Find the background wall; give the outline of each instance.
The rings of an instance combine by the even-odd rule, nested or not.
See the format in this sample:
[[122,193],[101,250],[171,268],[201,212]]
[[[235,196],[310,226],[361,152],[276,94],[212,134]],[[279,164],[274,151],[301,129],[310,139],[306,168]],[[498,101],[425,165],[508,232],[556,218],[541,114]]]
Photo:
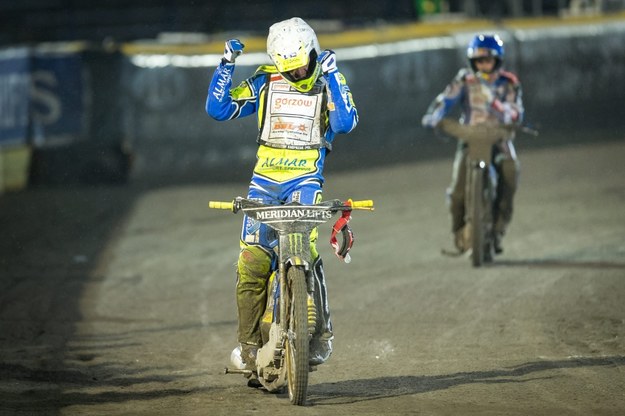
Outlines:
[[[465,64],[465,47],[474,32],[461,32],[449,36],[420,39],[371,46],[363,51],[357,48],[336,48],[339,67],[349,81],[360,115],[360,124],[350,135],[337,138],[331,164],[349,168],[414,159],[425,156],[449,155],[448,149],[420,126],[420,120],[430,102]],[[527,121],[540,129],[545,137],[560,137],[564,140],[583,140],[585,131],[601,129],[622,134],[625,123],[620,115],[625,79],[625,59],[621,46],[625,40],[625,26],[620,23],[549,28],[498,30],[506,42],[507,57],[506,66],[518,74],[523,85]],[[137,66],[131,56],[125,56],[123,89],[126,93],[126,129],[137,155],[134,175],[153,177],[161,172],[206,179],[219,177],[219,173],[232,174],[232,166],[252,166],[255,152],[256,122],[254,117],[239,121],[217,122],[205,115],[204,108],[207,87],[214,67],[187,68],[170,65],[159,68]],[[237,82],[254,72],[255,65],[237,65],[235,76]],[[218,55],[211,60],[216,64]]]
[[[170,181],[213,181],[248,176],[255,157],[256,121],[254,117],[228,122],[215,122],[204,113],[206,92],[214,66],[218,63],[224,38],[210,44],[178,45],[150,42],[96,45],[82,42],[43,44],[32,47],[7,48],[0,52],[0,99],[3,105],[0,120],[0,147],[25,146],[33,150],[29,172],[31,185],[114,182],[163,183]],[[614,18],[561,22],[527,21],[498,24],[486,21],[472,21],[459,24],[419,24],[391,26],[371,31],[320,34],[321,45],[336,50],[340,69],[350,83],[362,122],[352,134],[337,138],[329,169],[351,169],[435,156],[448,157],[455,143],[441,141],[420,126],[420,119],[431,101],[466,63],[465,46],[476,31],[498,32],[506,43],[506,67],[519,75],[523,85],[527,121],[541,130],[542,139],[523,142],[546,144],[584,140],[587,132],[603,129],[606,138],[622,136],[625,125],[621,109],[625,79],[625,55],[621,52],[625,37],[625,18]],[[263,50],[265,37],[240,36],[248,46],[235,71],[235,84],[251,74],[259,64],[268,62]]]

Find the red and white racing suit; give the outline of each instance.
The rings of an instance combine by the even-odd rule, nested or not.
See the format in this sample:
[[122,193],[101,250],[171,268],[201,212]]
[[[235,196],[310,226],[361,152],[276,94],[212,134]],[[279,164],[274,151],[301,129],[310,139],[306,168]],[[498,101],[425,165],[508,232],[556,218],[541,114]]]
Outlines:
[[[467,68],[463,68],[436,98],[429,107],[421,123],[427,127],[435,127],[441,119],[448,115],[456,105],[461,105],[463,124],[474,125],[486,123],[521,124],[524,113],[521,84],[514,74],[500,69],[490,74],[476,73]],[[493,154],[493,163],[498,172],[497,197],[495,205],[495,232],[503,235],[512,217],[513,209],[513,200],[517,187],[520,166],[512,140],[506,139],[496,144]],[[452,179],[448,192],[452,222],[452,232],[458,232],[464,225],[465,208],[464,201],[466,166],[466,144],[459,140],[453,166]]]

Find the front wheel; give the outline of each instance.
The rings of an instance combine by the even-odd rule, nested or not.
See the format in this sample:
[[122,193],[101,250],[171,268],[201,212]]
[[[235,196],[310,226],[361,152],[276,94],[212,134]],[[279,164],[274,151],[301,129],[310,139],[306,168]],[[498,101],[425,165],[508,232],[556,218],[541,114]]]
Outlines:
[[308,331],[307,290],[305,270],[301,267],[293,266],[288,269],[287,278],[289,284],[291,293],[288,318],[288,331],[286,347],[286,366],[289,397],[292,404],[301,406],[305,404],[307,392],[309,369],[309,346]]
[[472,216],[471,223],[472,266],[479,267],[483,264],[484,258],[484,246],[485,242],[483,201],[484,197],[484,171],[478,168],[472,170],[471,181],[471,194],[472,192],[471,202],[472,206],[470,207]]

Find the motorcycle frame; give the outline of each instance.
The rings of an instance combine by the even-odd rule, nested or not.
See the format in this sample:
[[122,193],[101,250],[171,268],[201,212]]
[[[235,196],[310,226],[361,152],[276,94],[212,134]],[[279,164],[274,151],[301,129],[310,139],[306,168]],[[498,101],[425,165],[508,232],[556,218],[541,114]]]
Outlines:
[[[259,351],[257,358],[259,380],[268,391],[277,391],[287,383],[286,377],[285,360],[286,343],[289,335],[288,320],[283,318],[288,315],[291,296],[287,278],[289,268],[295,267],[303,268],[308,296],[314,298],[314,282],[312,278],[312,261],[310,249],[310,235],[314,228],[330,220],[335,213],[345,208],[339,200],[332,200],[314,205],[303,205],[296,203],[292,203],[281,205],[265,205],[255,201],[240,198],[235,201],[248,217],[266,224],[277,232],[277,277],[279,290],[278,301],[278,314],[273,315],[267,343]],[[302,212],[306,214],[300,219],[290,219],[286,220],[274,219],[268,220],[262,217],[288,217],[289,212]],[[280,329],[278,334],[272,333],[275,329],[274,324]],[[277,348],[281,353],[278,359],[275,354]],[[309,329],[308,336],[309,341],[313,334]],[[273,355],[271,350],[262,350],[267,347],[273,349]],[[267,296],[275,296],[275,293],[268,293]],[[280,343],[272,346],[271,341]],[[270,370],[272,361],[274,370]]]
[[[492,260],[494,219],[493,214],[496,190],[496,174],[492,165],[492,150],[494,145],[501,140],[514,138],[513,126],[507,126],[496,124],[466,125],[460,123],[456,120],[445,118],[439,124],[442,131],[456,138],[466,144],[465,210],[465,217],[464,242],[471,242],[471,258],[473,266],[477,267],[481,266],[483,262]],[[473,247],[474,235],[476,230],[474,217],[477,203],[481,204],[481,214],[487,216],[487,225],[477,232],[483,233],[483,238],[479,240],[482,246],[478,248]],[[481,195],[475,195],[475,181],[481,181]]]
[[[249,218],[263,223],[275,230],[278,234],[278,245],[273,247],[278,256],[277,272],[272,268],[273,272],[267,283],[270,295],[275,297],[275,285],[279,287],[277,315],[274,302],[267,342],[258,350],[256,365],[258,380],[268,391],[276,392],[288,385],[291,404],[305,405],[308,380],[308,373],[316,368],[309,365],[309,354],[297,354],[291,358],[296,361],[293,368],[289,369],[287,356],[292,349],[297,352],[299,347],[308,352],[308,344],[316,326],[317,306],[314,302],[314,282],[312,278],[312,261],[310,249],[310,233],[319,225],[328,221],[339,211],[351,211],[355,209],[374,210],[372,200],[353,201],[350,199],[345,202],[335,199],[311,205],[304,205],[294,202],[278,205],[272,205],[237,196],[233,202],[209,201],[209,208],[230,210],[235,213],[242,210]],[[293,315],[297,324],[292,334],[285,318],[290,312],[293,304]],[[240,373],[251,376],[254,371],[239,368],[231,370],[226,367],[225,373]],[[302,298],[305,293],[306,303],[288,302],[284,299]],[[266,369],[274,377],[270,380],[263,374]],[[294,278],[303,275],[304,283],[300,280],[286,281]],[[349,216],[344,212],[342,218],[349,220]],[[302,269],[294,273],[290,273],[293,268]],[[269,282],[274,282],[273,287],[269,287]],[[304,327],[302,317],[306,319]],[[292,286],[294,295],[290,291]]]

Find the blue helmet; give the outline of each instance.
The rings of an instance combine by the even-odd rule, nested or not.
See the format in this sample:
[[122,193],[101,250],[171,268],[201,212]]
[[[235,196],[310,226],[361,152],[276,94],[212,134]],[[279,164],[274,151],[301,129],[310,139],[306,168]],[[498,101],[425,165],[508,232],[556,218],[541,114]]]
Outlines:
[[494,57],[496,62],[495,64],[494,71],[500,68],[503,62],[504,56],[504,49],[503,42],[499,36],[495,34],[493,35],[480,34],[475,36],[468,45],[467,52],[467,57],[472,68],[475,72],[477,70],[473,61],[478,58],[485,57]]

